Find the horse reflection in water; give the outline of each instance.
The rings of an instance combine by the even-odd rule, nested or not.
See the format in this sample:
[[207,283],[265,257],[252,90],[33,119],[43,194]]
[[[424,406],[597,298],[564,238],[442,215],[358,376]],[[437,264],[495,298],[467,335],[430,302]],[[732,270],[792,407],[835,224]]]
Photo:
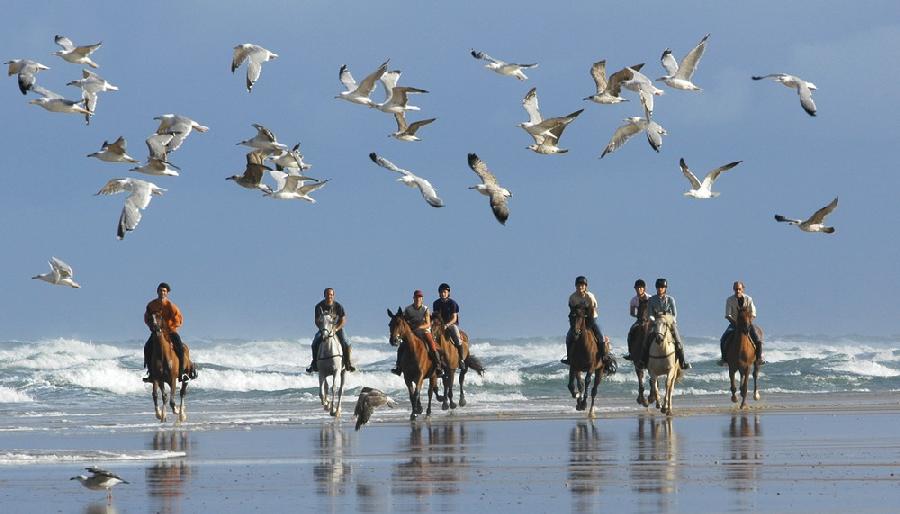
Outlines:
[[761,468],[763,458],[762,447],[762,430],[759,416],[754,416],[752,423],[747,415],[732,415],[725,437],[729,458],[723,462],[726,479],[729,489],[736,491],[752,491],[756,490],[759,478],[758,474]]
[[[461,484],[467,480],[470,465],[467,456],[470,452],[469,443],[470,436],[464,423],[450,423],[437,425],[412,426],[408,445],[403,445],[399,452],[408,456],[408,460],[395,465],[392,475],[392,493],[396,495],[412,495],[420,498],[432,495],[452,495],[460,492]],[[476,432],[476,439],[483,439],[483,433]],[[427,509],[427,504],[421,504]]]
[[349,450],[351,438],[350,434],[344,432],[338,423],[321,426],[319,433],[319,441],[318,452],[320,461],[313,468],[313,473],[316,485],[316,493],[325,496],[344,496],[347,492],[347,488],[350,483],[352,469],[349,463],[343,461],[344,452]]
[[593,512],[599,510],[598,506],[594,505],[594,498],[599,499],[599,495],[603,481],[607,479],[610,468],[615,466],[615,448],[612,441],[604,440],[593,422],[580,421],[571,429],[569,441],[569,457],[567,487],[571,493],[575,496],[573,510],[577,512]]
[[677,457],[678,439],[673,427],[673,418],[669,417],[662,419],[641,415],[638,419],[637,433],[632,445],[633,455],[630,464],[631,483],[634,492],[657,495],[657,508],[668,510],[671,500],[668,496],[676,491],[678,480],[678,466]]
[[[146,481],[148,488],[148,495],[158,501],[159,505],[154,506],[154,512],[169,513],[184,512],[181,503],[186,484],[197,469],[187,465],[185,458],[164,459],[146,469]],[[156,451],[184,452],[188,455],[190,454],[191,440],[189,432],[176,430],[172,431],[157,431],[147,446]]]

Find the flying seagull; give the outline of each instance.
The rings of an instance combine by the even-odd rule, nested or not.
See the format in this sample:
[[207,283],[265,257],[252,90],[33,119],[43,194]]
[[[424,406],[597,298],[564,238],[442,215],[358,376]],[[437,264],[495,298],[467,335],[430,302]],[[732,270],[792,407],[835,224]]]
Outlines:
[[126,147],[127,143],[124,137],[120,136],[112,143],[107,142],[109,141],[104,141],[100,152],[95,152],[87,155],[87,157],[94,157],[105,162],[116,162],[123,163],[125,162],[136,163],[140,162],[126,154]]
[[275,59],[278,55],[260,46],[253,44],[241,44],[234,47],[231,69],[232,73],[246,60],[248,61],[246,81],[247,93],[251,92],[253,86],[260,76],[262,63]]
[[286,145],[278,143],[274,133],[261,124],[255,123],[251,125],[258,131],[254,137],[237,143],[237,145],[244,145],[255,149],[267,154],[278,152],[282,152],[288,149]]
[[[309,196],[310,193],[324,187],[329,180],[316,181],[310,178],[297,175],[292,175],[282,171],[274,170],[270,170],[269,173],[276,182],[275,188],[268,191],[263,191],[264,195],[276,199],[284,199],[288,200],[301,199],[311,203],[316,203],[315,199]],[[315,182],[311,184],[307,184],[307,182]]]
[[69,38],[60,35],[56,35],[53,41],[63,49],[53,53],[70,63],[77,64],[86,64],[96,69],[98,65],[90,59],[90,55],[102,45],[102,42],[92,45],[76,46]]
[[168,162],[167,155],[167,149],[175,135],[170,134],[153,134],[145,140],[149,153],[147,161],[143,166],[131,168],[129,171],[134,171],[151,175],[162,176],[179,176],[180,168]]
[[437,192],[429,181],[416,175],[409,171],[401,168],[373,152],[369,154],[371,160],[380,166],[387,169],[402,174],[397,180],[407,186],[418,188],[426,202],[433,207],[443,207],[444,205],[441,199],[437,196]]
[[91,117],[95,112],[99,92],[118,91],[118,87],[113,85],[98,75],[86,69],[83,72],[83,78],[79,80],[71,81],[67,85],[80,87],[82,91],[82,97],[85,106],[91,113],[84,116],[88,125]]
[[36,74],[41,71],[50,69],[50,68],[38,62],[25,59],[15,59],[3,63],[8,65],[8,76],[12,76],[13,74],[17,74],[19,89],[24,96],[33,86],[36,80]]
[[165,114],[160,116],[154,117],[154,120],[160,120],[160,125],[155,133],[163,135],[170,134],[174,136],[166,147],[166,152],[173,152],[179,149],[183,142],[194,129],[200,132],[207,132],[209,127],[201,125],[197,122],[185,116],[174,114]]
[[468,163],[471,169],[478,175],[483,183],[468,188],[473,189],[490,198],[490,204],[495,217],[500,223],[504,225],[509,216],[509,210],[507,204],[507,199],[513,195],[506,189],[500,186],[496,178],[489,170],[486,164],[474,153],[468,153]]
[[436,118],[425,119],[416,121],[408,125],[404,112],[395,113],[395,118],[397,125],[397,130],[388,136],[401,141],[410,142],[421,141],[421,139],[415,135],[418,129],[435,121]]
[[386,71],[389,60],[383,63],[373,72],[364,78],[361,82],[357,84],[350,72],[346,64],[341,66],[339,73],[339,78],[346,90],[334,97],[349,101],[360,105],[373,106],[375,102],[369,98],[376,85],[376,83]]
[[605,148],[600,157],[601,158],[607,154],[613,152],[623,145],[633,136],[643,131],[647,134],[648,143],[657,153],[662,144],[662,136],[667,135],[666,130],[656,122],[651,119],[649,115],[649,111],[645,110],[646,117],[630,117],[624,119],[625,123],[616,129],[608,144]]
[[560,149],[556,144],[566,126],[581,114],[583,109],[573,112],[565,116],[547,119],[543,119],[540,111],[536,92],[536,88],[531,88],[522,100],[523,106],[529,116],[529,120],[518,125],[534,138],[535,144],[526,147],[538,153],[550,154],[567,152],[568,150]]
[[701,91],[701,89],[692,83],[692,77],[703,54],[709,34],[706,34],[700,41],[682,60],[680,66],[668,47],[661,56],[661,63],[668,74],[656,80],[663,82],[671,88],[689,91]]
[[166,190],[161,188],[150,182],[132,178],[123,178],[109,180],[106,185],[94,195],[109,195],[126,191],[130,193],[126,198],[119,220],[117,228],[117,239],[122,240],[127,232],[135,230],[142,217],[140,210],[146,209],[154,195],[161,196]]
[[106,490],[108,502],[112,499],[111,489],[115,486],[121,483],[130,483],[115,474],[100,468],[93,467],[86,468],[93,476],[88,477],[83,475],[72,477],[71,480],[77,480],[85,487],[91,490]]
[[30,89],[35,93],[39,94],[43,97],[30,100],[29,104],[37,105],[49,111],[53,112],[88,115],[93,114],[83,106],[84,101],[76,101],[66,99],[60,95],[45,88],[39,85],[35,85]]
[[51,257],[50,263],[51,271],[47,273],[34,276],[31,279],[39,279],[54,285],[67,286],[74,288],[80,288],[81,286],[73,280],[73,272],[72,267],[56,257]]
[[620,96],[622,82],[627,81],[632,79],[635,71],[639,71],[645,63],[641,63],[630,67],[626,67],[612,74],[607,81],[606,72],[606,60],[595,62],[591,67],[590,72],[596,87],[596,94],[584,98],[584,100],[589,100],[601,104],[615,104],[629,100]]
[[357,419],[355,428],[358,432],[362,426],[368,422],[375,409],[386,405],[392,409],[398,406],[397,402],[392,399],[380,390],[368,387],[362,387],[354,411],[353,417]]
[[734,161],[719,167],[709,172],[704,178],[701,183],[690,170],[682,157],[679,162],[683,174],[691,184],[691,189],[683,194],[686,196],[701,199],[706,199],[718,197],[720,193],[711,191],[713,185],[721,173],[729,170],[741,163],[743,161]]
[[281,171],[286,169],[291,170],[298,170],[301,172],[311,168],[313,166],[304,162],[304,155],[299,151],[300,143],[298,142],[292,149],[288,150],[286,149],[277,154],[271,154],[266,157],[274,163],[275,163],[277,170]]
[[800,102],[803,109],[811,116],[816,116],[817,109],[812,97],[812,91],[817,89],[815,84],[804,80],[796,76],[783,73],[778,73],[761,76],[752,76],[752,80],[761,80],[769,78],[788,87],[796,90],[800,98]]
[[264,154],[253,150],[246,155],[246,166],[242,175],[232,175],[225,180],[232,180],[241,187],[249,189],[258,189],[271,194],[272,190],[267,185],[260,182],[266,170],[271,171],[271,169],[263,164]]
[[512,76],[521,81],[527,80],[527,77],[522,70],[537,67],[537,63],[526,64],[508,63],[494,58],[483,52],[472,49],[470,52],[474,58],[487,61],[486,68],[499,74],[508,76]]
[[839,199],[836,197],[826,206],[818,210],[806,220],[791,219],[781,215],[775,214],[775,220],[779,222],[785,222],[791,225],[797,225],[800,230],[807,232],[821,232],[830,234],[835,232],[834,227],[824,225],[825,217],[829,215],[836,207]]
[[383,103],[373,104],[369,106],[390,114],[401,113],[412,110],[418,111],[420,108],[416,106],[408,105],[408,95],[413,94],[428,93],[427,90],[411,87],[402,87],[397,85],[401,72],[396,70],[383,73],[380,79],[387,95]]
[[664,91],[655,87],[650,79],[645,75],[633,68],[628,68],[630,71],[631,78],[622,81],[621,86],[637,93],[645,111],[652,115],[654,108],[654,96],[660,96],[664,94]]

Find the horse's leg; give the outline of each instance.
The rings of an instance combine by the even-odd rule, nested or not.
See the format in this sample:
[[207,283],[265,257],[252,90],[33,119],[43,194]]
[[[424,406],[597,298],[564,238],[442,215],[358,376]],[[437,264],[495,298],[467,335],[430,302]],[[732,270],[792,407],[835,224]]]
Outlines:
[[337,382],[338,368],[334,368],[332,372],[331,378],[330,391],[330,402],[329,415],[333,417],[335,416],[337,407],[335,398],[336,394]]
[[746,408],[746,398],[747,394],[750,371],[749,366],[741,370],[741,387],[740,385],[741,395],[742,399],[740,407],[742,409]]
[[415,390],[416,402],[415,401],[416,409],[416,414],[422,414],[424,411],[422,404],[421,397],[421,392],[422,386],[424,382],[424,377],[422,377],[417,381]]
[[415,385],[412,381],[407,379],[407,387],[409,395],[411,406],[411,411],[410,420],[412,421],[416,419],[416,399],[417,397],[416,392]]
[[186,389],[187,385],[187,381],[183,381],[180,390],[180,398],[178,412],[179,410],[179,422],[183,422],[187,420],[185,401]]
[[649,385],[650,391],[647,398],[648,408],[650,404],[657,403],[658,405],[658,392],[657,377],[648,371],[649,381]]
[[753,380],[754,400],[759,402],[760,398],[760,394],[757,388],[757,382],[759,370],[758,364],[754,362],[753,369]]
[[330,411],[330,406],[328,396],[328,390],[327,377],[320,372],[319,379],[319,394],[321,403],[324,411]]
[[428,398],[427,407],[425,412],[426,416],[426,419],[429,419],[431,417],[432,409],[432,399],[434,395],[435,389],[435,382],[433,376],[429,377],[428,394]]
[[176,408],[176,404],[175,399],[177,388],[177,369],[176,372],[170,375],[168,384],[170,393],[169,400],[169,405],[173,413],[177,415],[179,414]]
[[455,380],[456,370],[451,370],[450,375],[448,393],[449,406],[451,410],[456,409],[458,405],[453,399],[453,392],[454,384]]
[[343,392],[345,377],[345,370],[341,366],[340,375],[340,383],[338,389],[337,409],[336,410],[335,417],[339,419],[341,415],[342,400]]
[[576,377],[576,373],[570,365],[569,373],[568,390],[570,391],[572,398],[577,399],[577,395],[575,387]]
[[590,393],[592,379],[593,377],[593,372],[589,370],[585,374],[585,378],[583,391],[581,399],[582,405],[582,410],[587,410],[588,397]]
[[[677,368],[672,368],[666,376],[666,385],[665,408],[664,413],[668,416],[672,416],[672,403],[675,380],[678,374],[677,372]],[[677,362],[673,366],[680,366]]]
[[465,376],[469,368],[467,368],[460,371],[459,380],[459,401],[458,403],[460,407],[465,407],[467,403],[465,398],[464,387],[464,382]]
[[152,396],[154,404],[155,415],[158,420],[164,421],[165,415],[164,409],[161,409],[159,405],[159,382],[154,379],[152,383]]
[[637,376],[638,384],[638,392],[637,403],[645,407],[649,405],[644,395],[644,370],[637,367],[635,367],[635,372]]
[[737,388],[735,381],[735,374],[737,369],[729,365],[730,388],[731,394],[731,400],[733,403],[737,403],[737,398],[736,394]]
[[590,408],[588,414],[588,418],[592,419],[596,418],[595,407],[595,398],[597,394],[601,376],[601,372],[599,369],[595,371],[594,379],[594,383],[593,387],[591,391],[591,401]]

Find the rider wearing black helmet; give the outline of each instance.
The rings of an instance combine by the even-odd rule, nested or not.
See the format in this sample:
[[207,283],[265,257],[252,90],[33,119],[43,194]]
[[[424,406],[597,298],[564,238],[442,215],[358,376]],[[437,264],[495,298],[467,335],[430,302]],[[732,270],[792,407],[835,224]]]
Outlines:
[[[682,341],[675,320],[677,317],[677,311],[674,297],[666,295],[667,287],[667,280],[664,278],[658,278],[655,283],[657,294],[651,297],[648,304],[650,316],[657,317],[666,314],[672,315],[673,319],[671,330],[674,338],[676,355],[682,369],[691,369],[691,364],[685,361]],[[650,338],[648,337],[644,344],[643,350],[640,362],[645,367],[647,363],[649,355]]]
[[[628,340],[631,341],[632,333],[641,323],[646,322],[646,318],[641,318],[642,315],[646,316],[648,312],[647,304],[648,304],[650,297],[646,292],[646,285],[643,279],[637,279],[634,284],[634,288],[636,295],[630,300],[629,311],[630,316],[636,318],[629,330]],[[624,356],[624,360],[632,360],[633,356],[629,353]]]
[[574,334],[575,312],[576,309],[582,309],[587,313],[586,324],[593,332],[597,341],[599,357],[602,361],[607,362],[606,341],[597,323],[598,313],[597,301],[594,295],[588,289],[588,284],[585,276],[578,276],[575,281],[576,291],[570,295],[568,300],[570,328],[566,337],[566,358],[559,361],[565,365],[569,365],[569,355]]
[[433,312],[440,315],[443,324],[442,328],[457,348],[459,356],[459,369],[466,369],[466,365],[464,360],[458,323],[459,319],[459,305],[454,300],[450,298],[450,286],[446,283],[441,283],[438,288],[439,294],[439,298],[433,302]]

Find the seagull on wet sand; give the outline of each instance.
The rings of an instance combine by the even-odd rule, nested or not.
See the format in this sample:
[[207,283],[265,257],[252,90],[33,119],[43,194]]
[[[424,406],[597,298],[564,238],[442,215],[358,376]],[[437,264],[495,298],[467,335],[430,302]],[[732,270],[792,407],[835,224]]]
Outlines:
[[253,44],[241,44],[234,47],[231,69],[232,73],[246,60],[248,61],[246,80],[247,91],[251,92],[253,86],[260,76],[262,63],[278,58],[278,55],[260,46]]
[[355,428],[358,432],[362,426],[366,424],[377,407],[387,406],[393,408],[398,406],[397,402],[378,389],[367,387],[362,387],[354,411],[353,418],[357,418]]
[[835,232],[834,227],[824,225],[825,217],[829,215],[836,207],[839,199],[836,196],[828,205],[818,210],[806,220],[793,219],[777,214],[774,217],[777,222],[785,222],[791,225],[796,225],[801,230],[807,232],[819,232],[831,234]]
[[468,153],[468,166],[478,175],[483,183],[468,188],[473,189],[490,198],[490,204],[494,215],[498,222],[504,225],[509,216],[509,212],[507,201],[512,195],[507,189],[501,187],[495,176],[490,172],[486,164],[474,153]]
[[36,74],[41,71],[50,69],[50,68],[38,62],[25,59],[15,59],[3,63],[8,65],[8,76],[12,76],[13,74],[17,74],[19,89],[24,96],[32,88],[36,81]]
[[761,76],[752,76],[752,80],[761,80],[769,78],[788,87],[796,90],[800,98],[800,102],[803,109],[811,116],[816,116],[817,109],[812,97],[812,92],[817,89],[815,84],[804,80],[796,76],[783,73],[778,73]]
[[120,136],[112,143],[104,141],[100,152],[95,152],[87,155],[87,157],[94,157],[105,162],[118,162],[123,163],[125,162],[136,163],[140,162],[126,154],[126,147],[127,143],[124,137]]
[[704,178],[701,183],[690,170],[682,157],[679,162],[682,172],[687,179],[691,184],[691,189],[683,194],[686,196],[701,199],[706,199],[718,197],[721,193],[710,191],[713,185],[721,173],[729,170],[741,163],[743,161],[734,161],[719,167],[709,172]]
[[231,180],[240,186],[247,189],[258,189],[271,194],[272,190],[265,184],[261,182],[263,176],[266,171],[271,171],[273,170],[263,164],[264,154],[253,150],[246,155],[246,166],[242,175],[232,175],[225,180]]
[[612,74],[607,81],[606,74],[606,60],[596,62],[592,66],[590,72],[596,87],[596,94],[584,98],[584,100],[589,100],[601,104],[615,104],[629,100],[620,96],[622,83],[632,79],[635,71],[639,71],[643,67],[644,63],[624,68]]
[[91,117],[95,112],[99,92],[118,91],[118,87],[113,85],[98,75],[88,70],[83,70],[83,78],[79,80],[71,81],[67,85],[80,87],[82,91],[82,97],[85,106],[91,113],[85,115],[86,121],[89,125]]
[[410,124],[408,124],[403,112],[395,113],[395,118],[398,130],[388,136],[401,141],[410,142],[421,141],[421,139],[415,135],[418,129],[435,121],[437,118],[432,118],[416,121]]
[[287,146],[277,142],[276,137],[274,133],[261,124],[255,123],[251,125],[257,130],[257,134],[252,138],[236,143],[238,145],[242,145],[250,147],[260,151],[266,154],[279,153],[288,150]]
[[112,499],[111,489],[120,483],[129,484],[127,481],[115,474],[103,469],[95,467],[87,467],[86,470],[93,475],[89,477],[82,475],[72,477],[71,480],[77,480],[85,487],[91,490],[106,490],[108,502]]
[[69,38],[59,35],[55,35],[54,42],[64,49],[53,53],[70,63],[77,64],[86,64],[96,69],[98,65],[90,59],[90,55],[102,45],[102,42],[92,45],[76,46]]
[[51,257],[50,263],[51,271],[47,273],[34,276],[31,279],[38,279],[54,285],[67,286],[73,288],[80,288],[81,286],[73,280],[73,272],[72,267],[56,257]]
[[700,40],[700,42],[681,60],[680,66],[668,47],[661,56],[661,63],[668,74],[656,80],[663,82],[671,88],[689,91],[701,91],[701,89],[692,83],[692,77],[705,50],[706,42],[709,37],[709,33]]
[[202,125],[191,119],[185,116],[174,114],[165,114],[160,116],[154,117],[154,120],[160,120],[160,125],[155,133],[163,135],[170,134],[174,136],[167,145],[167,152],[173,152],[179,149],[183,142],[194,129],[200,132],[207,132],[209,127]]
[[161,196],[166,190],[161,188],[150,182],[132,178],[121,178],[108,181],[95,195],[109,195],[126,191],[130,193],[126,198],[117,226],[117,239],[122,240],[127,232],[135,230],[142,217],[141,210],[146,209],[151,201],[152,196]]
[[180,168],[168,162],[167,155],[167,148],[175,136],[171,134],[153,134],[147,138],[145,142],[148,148],[149,155],[147,161],[143,166],[132,168],[128,171],[134,171],[151,175],[162,176],[179,176]]
[[433,207],[444,207],[443,201],[439,198],[435,189],[429,181],[414,174],[407,170],[400,168],[391,162],[373,152],[369,154],[370,159],[375,163],[384,168],[401,174],[401,177],[396,180],[409,187],[418,188],[426,202]]
[[49,111],[53,112],[90,115],[92,113],[83,106],[84,101],[76,101],[66,99],[60,95],[38,85],[34,85],[31,90],[36,93],[42,95],[42,98],[31,99],[28,103],[40,106]]
[[339,72],[339,79],[347,90],[334,97],[349,101],[358,104],[372,107],[375,103],[370,97],[376,85],[376,83],[382,76],[386,72],[389,60],[387,60],[377,69],[364,78],[361,82],[357,84],[346,65],[342,65]]
[[[282,171],[274,170],[270,170],[269,173],[276,182],[276,187],[269,192],[263,191],[264,195],[274,199],[283,199],[288,200],[301,199],[311,203],[316,203],[315,199],[309,196],[310,193],[324,187],[329,180],[316,181],[310,178],[297,175],[292,175]],[[311,184],[307,184],[307,182],[315,182]]]
[[494,58],[483,52],[472,49],[470,53],[474,58],[487,61],[486,68],[499,74],[507,76],[512,76],[521,81],[527,80],[527,77],[522,70],[537,67],[537,63],[526,64],[508,63]]

